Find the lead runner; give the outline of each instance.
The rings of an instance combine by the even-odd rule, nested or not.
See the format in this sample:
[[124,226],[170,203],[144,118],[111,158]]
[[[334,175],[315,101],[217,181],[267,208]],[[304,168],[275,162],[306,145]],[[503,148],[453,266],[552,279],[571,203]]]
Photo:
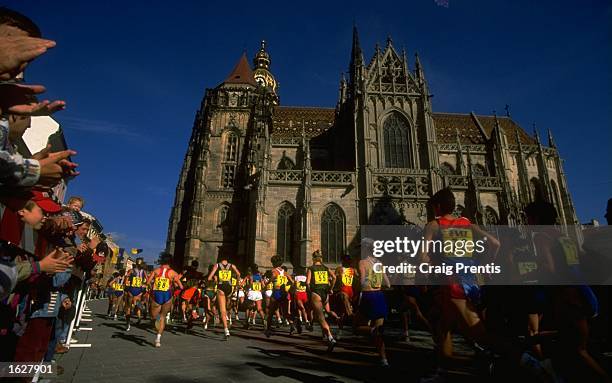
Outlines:
[[164,253],[160,259],[160,267],[156,268],[149,276],[147,281],[147,285],[152,286],[152,291],[150,303],[151,319],[154,323],[157,333],[155,343],[155,347],[161,347],[161,337],[165,327],[166,314],[171,310],[172,306],[173,286],[177,286],[180,289],[184,289],[179,279],[179,274],[172,269],[169,264],[171,258],[170,254]]

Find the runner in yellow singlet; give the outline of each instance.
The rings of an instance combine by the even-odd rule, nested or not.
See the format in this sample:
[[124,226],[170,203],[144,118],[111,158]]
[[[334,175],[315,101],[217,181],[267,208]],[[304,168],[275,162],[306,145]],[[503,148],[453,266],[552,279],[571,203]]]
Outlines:
[[149,276],[147,281],[147,285],[151,286],[151,295],[150,302],[151,320],[154,321],[157,332],[155,343],[155,347],[161,347],[161,337],[165,327],[166,315],[172,308],[172,304],[173,288],[183,289],[183,285],[180,281],[179,276],[170,266],[171,255],[164,253],[160,260],[160,266],[153,271]]

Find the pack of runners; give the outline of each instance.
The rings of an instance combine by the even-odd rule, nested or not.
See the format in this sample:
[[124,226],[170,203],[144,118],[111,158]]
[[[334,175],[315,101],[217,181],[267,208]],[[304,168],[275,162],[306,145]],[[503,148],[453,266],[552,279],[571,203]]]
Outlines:
[[[161,265],[147,274],[140,258],[129,272],[118,271],[108,282],[109,318],[117,319],[118,313],[124,312],[127,332],[133,315],[140,321],[148,312],[156,330],[155,347],[161,347],[161,337],[168,320],[181,321],[190,329],[197,324],[206,330],[220,325],[226,340],[235,321],[240,321],[241,330],[262,331],[266,337],[272,337],[280,326],[286,326],[290,335],[311,331],[317,324],[329,353],[338,343],[337,334],[349,323],[354,334],[367,336],[378,353],[380,367],[390,366],[385,345],[387,318],[391,312],[399,314],[402,338],[410,342],[408,323],[412,323],[431,333],[435,345],[436,367],[430,376],[422,378],[423,382],[447,381],[447,371],[460,359],[453,353],[453,333],[459,332],[474,345],[478,356],[485,359],[485,368],[490,374],[517,373],[543,381],[562,381],[560,377],[588,376],[595,380],[608,381],[607,372],[588,350],[589,322],[598,312],[598,300],[592,289],[580,281],[575,254],[577,247],[552,225],[556,220],[554,206],[541,202],[528,205],[525,211],[530,223],[551,228],[533,234],[534,251],[539,256],[531,260],[515,259],[515,263],[534,262],[528,274],[521,265],[517,275],[526,279],[540,278],[549,282],[546,286],[481,286],[477,277],[469,273],[451,276],[437,275],[438,281],[416,279],[407,286],[392,286],[388,276],[374,266],[381,261],[373,255],[373,241],[365,237],[357,246],[358,256],[345,256],[335,269],[325,266],[321,251],[314,251],[309,267],[295,267],[290,273],[279,256],[271,257],[272,268],[264,272],[254,263],[244,273],[224,255],[204,273],[200,272],[197,260],[179,274],[170,267],[170,258],[161,260]],[[502,241],[463,217],[453,215],[455,201],[451,190],[443,189],[432,197],[429,203],[436,217],[425,226],[421,234],[424,240],[447,239],[486,238],[490,254],[504,253]],[[429,251],[418,254],[418,261],[433,265],[476,264],[477,260],[470,254],[460,257],[445,251]],[[555,280],[572,277],[577,284],[570,286],[554,286]]]

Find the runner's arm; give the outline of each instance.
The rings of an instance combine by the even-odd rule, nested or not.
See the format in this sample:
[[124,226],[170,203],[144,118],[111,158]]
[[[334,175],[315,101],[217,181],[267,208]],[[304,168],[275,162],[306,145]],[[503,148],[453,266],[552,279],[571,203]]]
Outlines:
[[152,282],[153,278],[154,274],[155,276],[155,271],[154,271],[147,277],[147,281],[146,282],[147,286],[150,286]]
[[331,278],[330,287],[331,290],[332,288],[332,291],[335,284],[337,279],[336,276],[335,272],[328,270],[328,272]]
[[178,286],[180,290],[182,290],[184,289],[183,285],[180,280],[179,275],[180,274],[174,273],[174,280],[175,282]]
[[207,279],[208,281],[212,280],[215,275],[218,268],[218,264],[215,264],[212,269]]
[[240,279],[240,273],[236,266],[233,263],[231,266],[232,268],[235,272],[238,280]]

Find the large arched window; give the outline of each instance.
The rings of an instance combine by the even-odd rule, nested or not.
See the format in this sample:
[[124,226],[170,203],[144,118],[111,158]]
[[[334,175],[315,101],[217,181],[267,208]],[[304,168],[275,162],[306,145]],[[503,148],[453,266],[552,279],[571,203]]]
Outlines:
[[409,152],[409,128],[405,119],[398,113],[394,112],[389,115],[384,122],[383,127],[383,133],[385,166],[391,168],[406,168],[410,167]]
[[294,224],[294,217],[295,209],[290,203],[284,202],[279,208],[277,216],[277,244],[276,242],[277,255],[281,257],[285,261],[291,261],[292,256]]
[[345,248],[345,217],[340,207],[334,204],[329,204],[323,213],[321,220],[321,249],[324,261],[324,262],[339,263],[344,252]]

